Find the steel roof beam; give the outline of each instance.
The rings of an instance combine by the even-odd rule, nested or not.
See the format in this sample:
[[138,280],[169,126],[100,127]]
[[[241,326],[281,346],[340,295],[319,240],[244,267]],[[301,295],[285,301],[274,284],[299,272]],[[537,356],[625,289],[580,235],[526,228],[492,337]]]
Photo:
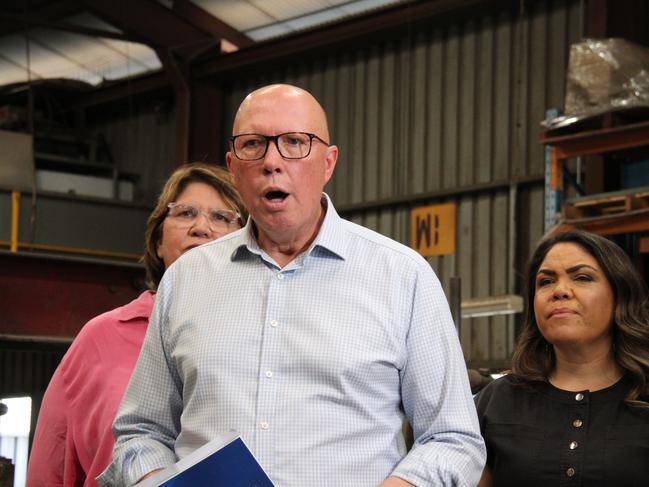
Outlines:
[[218,39],[225,39],[240,48],[246,47],[255,43],[251,38],[227,24],[195,4],[189,0],[174,0],[173,7],[173,11],[185,20],[205,32]]
[[331,25],[327,25],[276,40],[258,43],[251,48],[203,62],[193,71],[197,78],[208,77],[237,70],[243,70],[250,67],[259,68],[261,63],[268,62],[274,63],[281,59],[309,51],[311,56],[316,52],[337,49],[350,43],[358,43],[365,38],[365,42],[379,36],[382,40],[387,35],[399,35],[399,30],[406,24],[409,28],[424,23],[437,16],[461,15],[470,12],[478,12],[482,9],[505,8],[517,7],[516,0],[429,0],[407,4],[399,4],[393,7],[350,19]]
[[[32,8],[28,12],[24,9],[10,9],[10,5],[2,5],[2,11],[6,14],[17,15],[22,16],[29,12],[29,18],[36,19],[43,21],[57,21],[83,11],[82,6],[75,0],[61,0],[56,2],[52,1],[38,7]],[[4,36],[23,31],[27,27],[31,24],[0,19],[0,32]]]
[[[386,32],[398,32],[399,28],[425,22],[438,16],[459,15],[468,11],[476,13],[482,9],[501,8],[511,8],[517,4],[515,0],[429,0],[411,4],[403,4],[367,15],[356,17],[341,23],[322,27],[272,41],[258,43],[246,49],[213,59],[197,63],[193,66],[192,73],[194,80],[207,80],[217,75],[259,68],[261,63],[270,62],[306,51],[324,51],[339,47],[346,43],[352,43],[364,38],[370,40],[374,36],[384,37]],[[138,93],[171,86],[166,76],[160,73],[119,83],[78,97],[78,103],[72,102],[71,106],[89,106],[103,103]]]
[[183,19],[165,6],[153,0],[81,0],[89,10],[106,21],[154,48],[163,48],[177,50],[185,47],[203,43],[212,39],[207,34]]
[[127,35],[111,31],[96,29],[60,21],[51,21],[29,16],[0,13],[0,25],[5,22],[15,25],[31,26],[64,31],[94,37],[115,39],[130,42],[138,42],[138,40]]

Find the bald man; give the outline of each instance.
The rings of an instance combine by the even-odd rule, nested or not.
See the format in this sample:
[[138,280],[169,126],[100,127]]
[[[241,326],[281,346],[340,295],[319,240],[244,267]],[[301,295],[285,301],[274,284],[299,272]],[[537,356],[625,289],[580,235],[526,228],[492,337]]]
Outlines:
[[[335,168],[339,150],[331,143],[324,110],[311,94],[294,86],[272,84],[246,96],[235,117],[227,164],[251,216],[244,229],[184,254],[163,277],[141,354],[116,420],[114,462],[101,479],[108,484],[129,485],[178,460],[206,442],[229,431],[239,432],[277,487],[347,486],[351,487],[472,486],[477,483],[486,457],[459,343],[439,281],[425,260],[412,250],[385,237],[340,218],[324,189]],[[408,453],[401,426],[406,418],[414,428],[414,446]]]

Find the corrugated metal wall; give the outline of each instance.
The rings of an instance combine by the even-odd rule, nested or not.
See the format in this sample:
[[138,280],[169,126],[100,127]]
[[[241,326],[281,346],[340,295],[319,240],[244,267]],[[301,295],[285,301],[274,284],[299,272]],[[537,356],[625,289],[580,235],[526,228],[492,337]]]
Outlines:
[[138,175],[136,200],[152,206],[164,183],[175,167],[175,146],[176,142],[175,123],[173,108],[163,101],[125,109],[119,107],[112,113],[104,115],[101,121],[92,125],[92,131],[104,137],[111,152],[118,170]]
[[14,342],[0,340],[0,391],[1,397],[40,396],[45,390],[54,371],[65,353],[67,346],[60,346],[47,348],[43,345],[35,344],[19,346]]
[[29,343],[17,343],[0,339],[0,398],[22,397],[29,396],[32,400],[30,440],[30,446],[35,431],[35,427],[44,392],[56,368],[67,350],[67,345],[62,344],[49,346],[45,344]]
[[[248,91],[271,82],[289,82],[310,90],[327,109],[333,142],[339,146],[340,156],[336,172],[327,189],[344,216],[407,244],[410,208],[401,201],[371,209],[372,204],[396,198],[417,199],[419,203],[457,202],[457,247],[455,255],[429,259],[447,290],[450,276],[462,277],[462,297],[468,298],[520,292],[522,268],[535,241],[541,236],[543,212],[543,151],[537,142],[538,122],[543,119],[546,108],[563,105],[564,77],[569,45],[581,37],[579,1],[521,2],[516,11],[507,10],[488,16],[468,18],[443,25],[433,19],[427,27],[416,30],[405,29],[401,38],[341,52],[333,52],[323,59],[306,59],[250,79],[242,80],[228,93],[225,129],[229,129],[236,107]],[[475,365],[505,360],[511,352],[514,320],[503,317],[463,320],[461,338],[466,357]],[[486,190],[478,186],[498,182]],[[364,203],[362,210],[350,206]]]

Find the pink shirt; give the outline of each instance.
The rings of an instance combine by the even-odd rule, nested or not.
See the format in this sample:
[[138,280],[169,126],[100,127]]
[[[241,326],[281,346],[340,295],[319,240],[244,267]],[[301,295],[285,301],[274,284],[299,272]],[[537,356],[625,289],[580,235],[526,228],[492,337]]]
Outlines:
[[75,339],[56,370],[44,396],[36,428],[28,470],[27,487],[48,486],[98,486],[94,479],[110,464],[114,440],[111,429],[114,418],[139,354],[153,305],[153,295],[147,291],[128,304],[103,314],[89,321]]

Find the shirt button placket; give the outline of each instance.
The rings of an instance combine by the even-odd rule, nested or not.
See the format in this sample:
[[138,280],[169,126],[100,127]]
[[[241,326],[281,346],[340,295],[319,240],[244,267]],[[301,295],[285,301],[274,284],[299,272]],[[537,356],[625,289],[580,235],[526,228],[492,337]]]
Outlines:
[[281,303],[285,303],[286,285],[286,274],[274,271],[270,278],[268,293],[268,305],[265,318],[265,329],[261,332],[262,346],[259,368],[255,444],[253,445],[259,455],[267,459],[265,467],[272,468],[272,457],[273,445],[276,440],[277,431],[273,428],[275,419],[274,414],[277,396],[277,362],[281,332],[280,321],[284,321],[284,310]]
[[571,484],[580,482],[578,472],[582,461],[583,449],[579,442],[583,443],[584,437],[584,431],[582,427],[584,423],[584,419],[587,419],[589,406],[585,393],[574,393],[574,406],[570,409],[574,409],[573,419],[569,424],[567,447],[562,457],[567,464],[564,471]]

